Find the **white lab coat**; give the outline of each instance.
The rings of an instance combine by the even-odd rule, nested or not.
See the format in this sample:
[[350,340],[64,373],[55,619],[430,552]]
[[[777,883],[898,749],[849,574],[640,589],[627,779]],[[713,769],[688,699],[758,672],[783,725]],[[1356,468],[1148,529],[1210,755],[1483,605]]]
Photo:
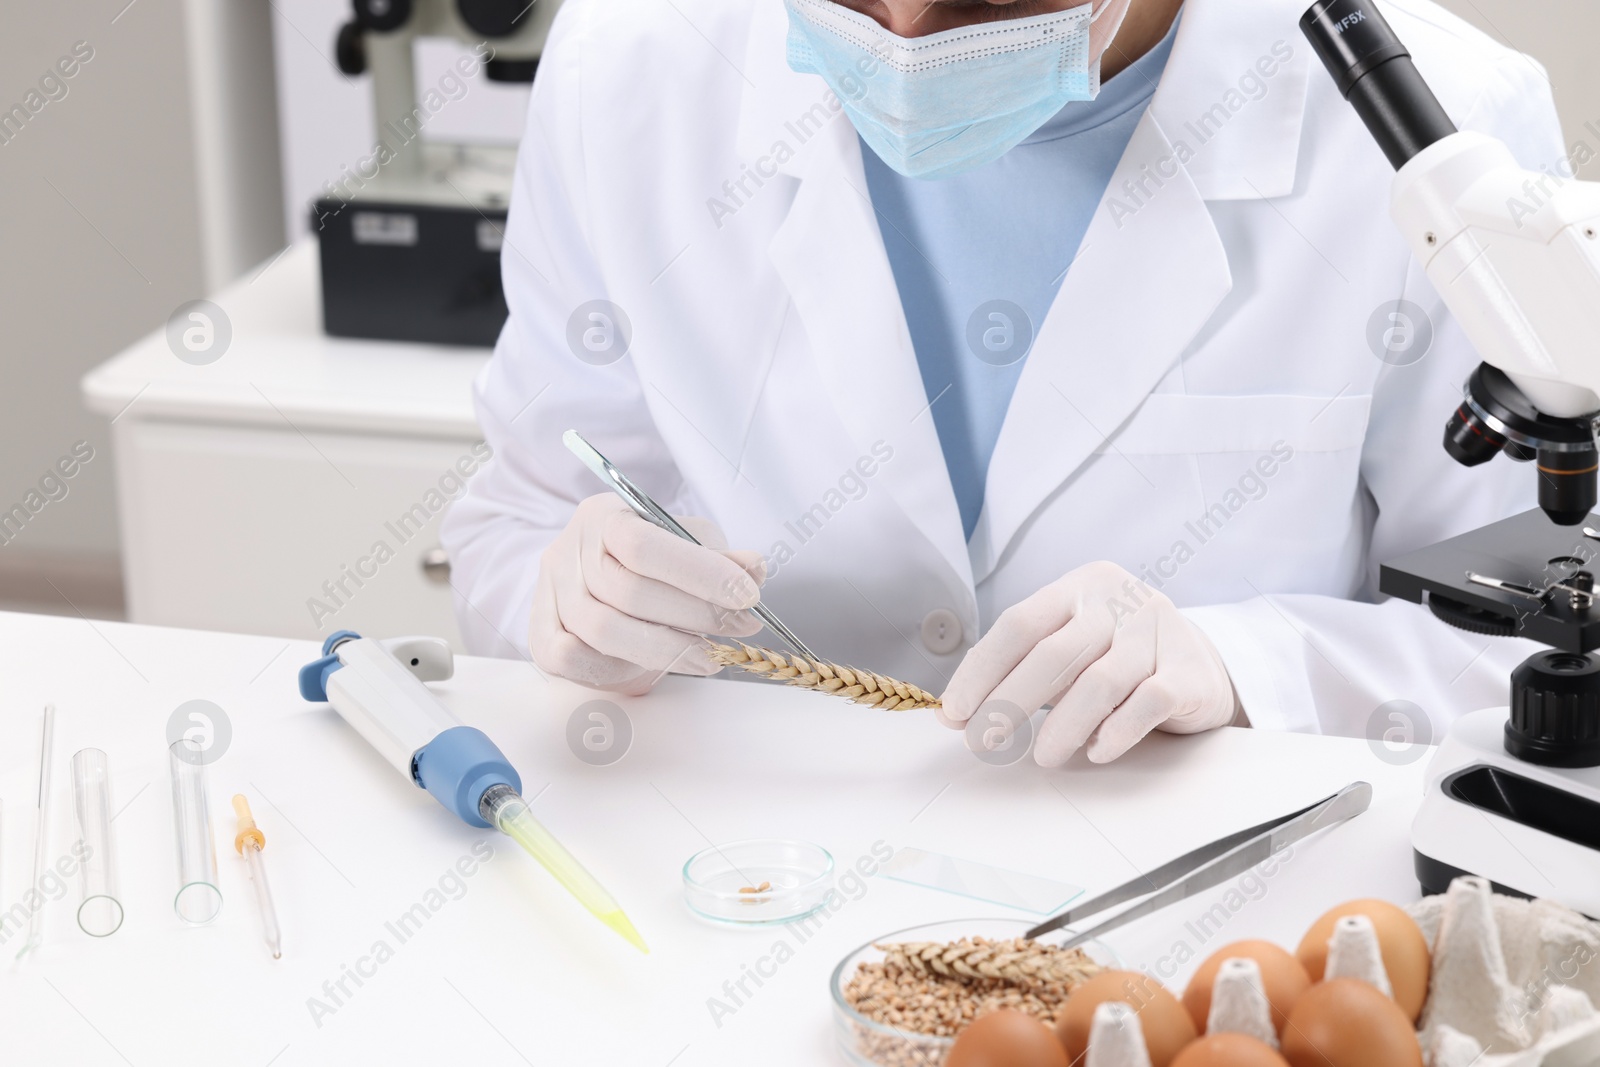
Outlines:
[[[510,317],[477,390],[479,422],[495,453],[444,527],[467,645],[480,652],[523,655],[539,554],[599,483],[559,442],[576,427],[671,511],[712,517],[735,545],[770,556],[765,601],[820,654],[939,688],[1000,611],[1081,564],[1106,559],[1152,578],[1215,642],[1257,727],[1362,734],[1385,702],[1408,699],[1430,714],[1436,734],[1456,715],[1505,700],[1506,674],[1533,646],[1459,633],[1410,603],[1375,601],[1378,562],[1535,505],[1534,471],[1501,458],[1476,471],[1459,467],[1441,450],[1442,429],[1475,358],[1387,218],[1392,171],[1295,26],[1308,0],[1188,0],[1169,65],[1029,353],[988,471],[984,513],[967,542],[862,171],[860,142],[817,76],[791,73],[784,60],[785,12],[776,0],[567,0],[534,87],[502,259]],[[1543,70],[1425,0],[1394,0],[1383,8],[1458,123],[1506,138],[1525,165],[1557,164],[1563,147]],[[1380,362],[1369,343],[1369,320],[1400,297],[1422,305],[1433,323],[1432,349],[1410,367]],[[632,329],[626,357],[604,366],[576,357],[574,311],[599,298],[621,307]]]

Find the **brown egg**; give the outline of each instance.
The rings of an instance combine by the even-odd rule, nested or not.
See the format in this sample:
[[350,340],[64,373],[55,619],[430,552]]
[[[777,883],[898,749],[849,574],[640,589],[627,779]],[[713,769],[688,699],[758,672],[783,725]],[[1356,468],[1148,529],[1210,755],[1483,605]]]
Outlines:
[[1178,999],[1154,978],[1138,972],[1107,970],[1081,984],[1070,995],[1057,1016],[1056,1032],[1072,1064],[1078,1064],[1086,1052],[1094,1011],[1101,1003],[1120,1001],[1133,1008],[1138,1017],[1153,1067],[1169,1067],[1177,1052],[1197,1037],[1194,1024]]
[[1290,1067],[1279,1053],[1257,1039],[1242,1034],[1224,1033],[1202,1037],[1185,1047],[1172,1063],[1171,1067]]
[[1316,921],[1301,941],[1296,954],[1313,982],[1320,982],[1324,975],[1329,942],[1338,919],[1351,915],[1364,915],[1371,919],[1379,941],[1381,955],[1396,1001],[1413,1024],[1419,1017],[1428,992],[1431,958],[1425,938],[1415,922],[1400,908],[1383,900],[1364,899],[1351,901],[1333,908]]
[[1248,940],[1234,943],[1219,950],[1203,962],[1195,972],[1183,994],[1183,1002],[1199,1032],[1205,1032],[1210,1010],[1213,986],[1222,963],[1231,958],[1246,958],[1256,961],[1260,968],[1264,990],[1271,1008],[1273,1023],[1280,1034],[1299,997],[1311,986],[1311,979],[1298,959],[1280,946],[1267,941]]
[[1000,1009],[980,1016],[960,1032],[945,1061],[945,1067],[1070,1067],[1066,1054],[1048,1025],[1025,1013],[1014,1009]]
[[1419,1041],[1410,1021],[1397,1003],[1363,980],[1339,977],[1313,986],[1299,999],[1282,1037],[1282,1054],[1291,1067],[1423,1067]]

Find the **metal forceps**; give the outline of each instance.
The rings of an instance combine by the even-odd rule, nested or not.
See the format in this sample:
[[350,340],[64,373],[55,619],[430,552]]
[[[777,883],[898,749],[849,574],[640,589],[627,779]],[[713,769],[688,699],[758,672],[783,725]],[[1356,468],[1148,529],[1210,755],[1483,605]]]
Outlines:
[[[698,540],[684,528],[576,431],[569,429],[563,435],[563,443],[598,477],[622,498],[640,517],[685,540],[698,545]],[[796,652],[814,662],[821,661],[765,604],[757,603],[751,610]]]
[[1078,906],[1049,919],[1027,931],[1025,937],[1032,939],[1147,894],[1145,899],[1086,930],[1077,933],[1060,947],[1070,948],[1246,872],[1282,848],[1309,835],[1363,813],[1372,801],[1372,786],[1358,780],[1314,805],[1235,833],[1204,845]]

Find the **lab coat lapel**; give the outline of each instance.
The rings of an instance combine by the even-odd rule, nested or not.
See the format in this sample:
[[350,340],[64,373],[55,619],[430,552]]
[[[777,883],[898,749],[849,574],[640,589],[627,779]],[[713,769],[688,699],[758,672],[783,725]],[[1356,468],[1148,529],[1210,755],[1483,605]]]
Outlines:
[[882,464],[874,480],[936,548],[963,586],[972,588],[971,569],[962,524],[891,269],[867,191],[859,139],[821,77],[791,71],[783,56],[788,17],[778,0],[758,0],[744,62],[747,85],[741,104],[737,141],[740,158],[764,175],[770,167],[799,181],[792,203],[769,244],[769,258],[789,291],[816,371],[817,387],[810,403],[832,405],[856,449],[865,456],[879,439],[894,448],[893,460]]
[[964,586],[971,587],[970,565],[960,516],[894,280],[863,174],[859,140],[842,114],[819,133],[805,163],[795,199],[769,247],[771,260],[788,289],[807,338],[819,380],[815,401],[832,403],[857,449],[865,456],[878,439],[894,449],[892,462],[884,463],[877,479],[952,567]]
[[1036,339],[1016,388],[988,470],[984,507],[969,547],[974,579],[980,582],[992,571],[1029,517],[1118,429],[1179,359],[1233,286],[1227,257],[1206,202],[1287,196],[1294,188],[1311,52],[1295,28],[1302,0],[1189,0],[1157,92],[1135,132]]
[[[1032,512],[1120,427],[1173,365],[1228,292],[1232,283],[1225,252],[1203,198],[1184,170],[1169,166],[1174,175],[1140,204],[1128,211],[1126,199],[1109,193],[1101,203],[1030,352],[1009,407],[988,471],[984,509],[969,546],[974,575],[979,582],[993,569],[1009,542]],[[1172,155],[1174,149],[1148,113],[1138,126],[1109,186],[1113,193]]]
[[[858,448],[884,438],[897,450],[880,480],[966,583],[988,576],[1025,522],[1126,420],[1181,356],[1232,287],[1229,263],[1205,201],[1284,196],[1293,190],[1311,53],[1294,27],[1302,0],[1188,0],[1168,66],[1034,343],[987,472],[985,511],[967,544],[892,274],[867,194],[857,137],[839,113],[777,169],[800,180],[795,198],[769,249],[807,333],[820,382]],[[738,139],[741,155],[753,160],[773,144],[771,134],[830,99],[815,76],[794,74],[781,59],[786,22],[781,4],[762,0],[753,18]],[[1252,72],[1271,79],[1264,96],[1241,95]],[[1146,192],[1130,196],[1126,182]]]

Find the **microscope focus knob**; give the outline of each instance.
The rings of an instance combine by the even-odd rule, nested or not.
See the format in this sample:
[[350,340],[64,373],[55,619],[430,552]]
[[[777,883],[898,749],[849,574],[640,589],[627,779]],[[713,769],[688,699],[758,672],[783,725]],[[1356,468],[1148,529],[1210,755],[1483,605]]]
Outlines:
[[1511,755],[1526,762],[1555,767],[1581,767],[1600,766],[1600,661],[1593,656],[1549,649],[1529,657],[1512,672],[1510,717],[1505,728],[1505,748]]
[[357,76],[365,73],[367,66],[364,32],[357,22],[351,21],[343,24],[338,31],[335,42],[335,55],[337,66],[342,73],[348,76]]

